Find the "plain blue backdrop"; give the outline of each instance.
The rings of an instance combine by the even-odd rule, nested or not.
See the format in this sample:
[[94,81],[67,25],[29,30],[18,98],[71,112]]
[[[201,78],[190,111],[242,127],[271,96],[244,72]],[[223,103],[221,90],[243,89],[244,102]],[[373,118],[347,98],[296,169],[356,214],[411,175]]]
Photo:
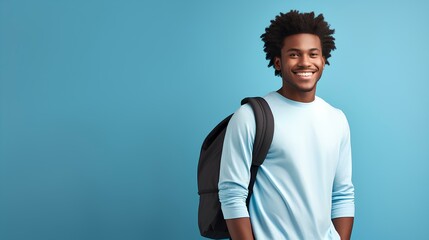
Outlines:
[[428,239],[429,191],[429,96],[428,58],[429,54],[429,3],[423,0],[401,1],[376,0],[346,1],[342,0],[308,1],[289,0],[251,1],[200,0],[188,1],[108,1],[96,0],[60,1],[0,0],[0,240],[200,239],[197,224],[198,199],[196,181],[197,162],[201,144],[205,136],[218,121],[238,108],[241,97],[263,95],[280,87],[280,81],[267,66],[260,36],[276,14],[294,9],[322,13],[334,29],[337,46],[318,86],[318,95],[346,113],[352,130],[354,180],[356,191],[356,214],[353,239]]

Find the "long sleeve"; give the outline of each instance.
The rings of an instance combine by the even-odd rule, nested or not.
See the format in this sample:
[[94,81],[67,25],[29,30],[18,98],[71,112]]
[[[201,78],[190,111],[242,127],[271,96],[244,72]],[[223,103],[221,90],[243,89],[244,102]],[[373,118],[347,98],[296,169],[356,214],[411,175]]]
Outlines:
[[254,139],[256,129],[253,111],[249,105],[245,105],[239,108],[231,119],[226,132],[222,154],[219,182],[219,197],[225,219],[250,217],[252,230],[256,239],[340,239],[332,222],[333,218],[354,217],[354,188],[352,182],[352,158],[350,142],[350,132],[347,120],[343,112],[333,107],[317,96],[312,103],[301,103],[286,98],[275,91],[265,97],[273,113],[275,124],[274,136],[267,156],[263,164],[259,167],[248,211],[246,204]]
[[228,125],[225,136],[221,161],[219,183],[219,196],[225,220],[226,219],[248,217],[249,215],[246,205],[246,200],[248,193],[248,186],[250,179],[250,170],[252,159],[252,153],[254,137],[256,129],[254,116],[251,107],[248,105],[242,105],[236,112],[231,119]]
[[342,112],[343,120],[343,137],[341,143],[339,155],[339,159],[334,181],[333,185],[332,200],[332,211],[331,216],[332,218],[345,217],[353,217],[355,209],[354,200],[354,187],[352,183],[352,157],[351,153],[350,132],[349,126],[346,118]]

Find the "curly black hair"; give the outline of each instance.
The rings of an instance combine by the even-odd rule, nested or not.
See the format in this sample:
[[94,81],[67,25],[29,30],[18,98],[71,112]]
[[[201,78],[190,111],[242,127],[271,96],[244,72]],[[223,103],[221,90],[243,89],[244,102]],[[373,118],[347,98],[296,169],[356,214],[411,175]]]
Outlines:
[[[274,66],[275,57],[280,57],[284,39],[288,36],[301,33],[310,33],[318,36],[321,41],[322,49],[322,54],[326,60],[326,64],[330,65],[327,59],[331,56],[330,52],[335,49],[336,49],[333,35],[335,31],[334,29],[330,29],[330,25],[324,20],[323,14],[319,14],[316,18],[314,12],[302,13],[296,10],[292,10],[286,14],[280,13],[273,21],[272,19],[269,27],[265,28],[265,33],[261,35],[261,38],[264,43],[264,50],[266,53],[266,58],[269,62],[268,67]],[[279,70],[275,70],[275,75],[278,76],[281,74]]]

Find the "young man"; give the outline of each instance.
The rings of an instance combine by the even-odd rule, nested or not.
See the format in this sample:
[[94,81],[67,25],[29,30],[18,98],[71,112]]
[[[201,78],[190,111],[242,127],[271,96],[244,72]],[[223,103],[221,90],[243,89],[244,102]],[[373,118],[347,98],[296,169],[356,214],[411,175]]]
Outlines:
[[255,121],[251,106],[242,105],[233,116],[227,128],[222,155],[219,185],[219,195],[224,216],[230,233],[233,240],[247,239],[270,240],[323,240],[350,239],[354,214],[354,189],[351,179],[351,154],[349,126],[346,118],[342,111],[333,107],[316,95],[316,86],[335,46],[333,34],[334,30],[330,29],[322,14],[316,17],[313,13],[300,13],[296,10],[288,13],[278,15],[261,37],[265,44],[264,49],[269,65],[274,67],[276,75],[282,77],[282,87],[264,97],[271,109],[274,117],[275,127],[273,140],[265,161],[259,168],[248,211],[246,205],[255,130]]

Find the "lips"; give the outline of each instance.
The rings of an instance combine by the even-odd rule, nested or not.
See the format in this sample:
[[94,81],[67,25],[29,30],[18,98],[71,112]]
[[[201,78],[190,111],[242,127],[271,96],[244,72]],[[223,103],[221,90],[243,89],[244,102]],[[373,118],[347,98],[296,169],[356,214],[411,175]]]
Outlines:
[[299,76],[302,77],[310,77],[315,73],[311,72],[294,72],[294,74]]
[[295,75],[302,79],[311,79],[313,76],[317,71],[318,70],[310,69],[304,69],[306,70],[302,70],[292,71],[294,75]]

